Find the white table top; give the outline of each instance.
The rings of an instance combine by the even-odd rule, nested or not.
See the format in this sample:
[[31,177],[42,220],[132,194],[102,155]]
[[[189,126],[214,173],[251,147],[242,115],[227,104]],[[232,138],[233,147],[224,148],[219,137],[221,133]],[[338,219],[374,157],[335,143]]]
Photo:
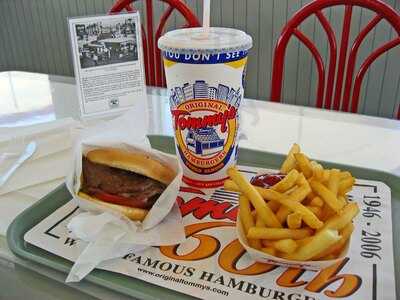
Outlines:
[[[303,151],[316,160],[323,160],[381,170],[400,176],[400,121],[296,106],[246,99],[242,105],[241,118],[241,147],[284,154],[288,151],[292,143],[296,142],[300,144]],[[20,72],[2,72],[0,76],[0,131],[4,127],[15,127],[47,122],[68,117],[79,118],[76,90],[73,78],[46,75]],[[173,135],[171,118],[166,90],[162,89],[148,88],[148,102],[150,114],[150,134]],[[32,269],[29,262],[24,262],[14,257],[6,247],[4,237],[0,236],[0,262],[4,260],[14,264],[19,264]],[[94,291],[92,295],[99,295]],[[62,282],[63,276],[58,280]]]
[[[314,159],[323,160],[386,171],[400,176],[400,121],[317,109],[262,101],[257,101],[246,99],[242,105],[241,124],[242,138],[239,146],[254,149],[278,153],[286,153],[292,143],[296,142],[300,144],[304,152]],[[0,126],[17,126],[45,122],[66,117],[79,118],[78,107],[75,84],[72,78],[20,72],[5,72],[0,74]],[[148,102],[150,109],[150,133],[156,134],[173,135],[171,118],[166,90],[149,88]]]

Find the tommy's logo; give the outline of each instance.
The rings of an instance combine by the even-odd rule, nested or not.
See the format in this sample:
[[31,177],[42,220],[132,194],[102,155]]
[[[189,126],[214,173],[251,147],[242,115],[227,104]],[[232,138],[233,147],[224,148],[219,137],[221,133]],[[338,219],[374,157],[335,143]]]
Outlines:
[[[222,133],[225,133],[227,129],[227,121],[231,120],[236,118],[237,112],[237,108],[228,106],[228,109],[218,113],[207,115],[203,117],[191,117],[191,113],[187,111],[178,109],[172,110],[172,114],[174,118],[174,128],[178,128],[179,130],[183,130],[187,129],[192,130],[202,129],[207,128],[211,126],[221,126],[220,129]],[[192,107],[208,109],[217,109],[222,105],[217,103],[207,102],[196,102],[188,105],[185,107]]]
[[[188,130],[185,141],[187,147],[192,153],[203,156],[203,157],[212,154],[217,153],[223,150],[224,146],[225,140],[218,135],[217,130],[213,127],[219,127],[219,131],[223,134],[227,132],[228,128],[228,122],[231,120],[235,120],[237,116],[237,111],[235,107],[230,107],[222,112],[206,115],[202,117],[192,117],[190,112],[183,110],[172,110],[172,114],[174,119],[174,128],[180,131]],[[214,107],[220,105],[210,102],[199,102],[191,104],[203,104],[204,107]]]
[[234,153],[238,124],[238,108],[240,104],[241,96],[241,88],[236,90],[220,84],[216,87],[209,86],[205,81],[198,80],[193,84],[186,83],[182,86],[171,90],[170,104],[178,151],[184,163],[189,169],[198,174],[212,174],[217,172],[223,168],[229,161]]
[[215,220],[229,220],[235,222],[237,217],[238,209],[238,205],[234,205],[229,202],[220,202],[213,200],[207,200],[203,198],[199,197],[194,197],[189,200],[185,202],[182,197],[178,196],[177,198],[177,202],[180,209],[183,217],[187,215],[192,214],[196,218],[200,220],[204,219],[205,217],[209,217]]

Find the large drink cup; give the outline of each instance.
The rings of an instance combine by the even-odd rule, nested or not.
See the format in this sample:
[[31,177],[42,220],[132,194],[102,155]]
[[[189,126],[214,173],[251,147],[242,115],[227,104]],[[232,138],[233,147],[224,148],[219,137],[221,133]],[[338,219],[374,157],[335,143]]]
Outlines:
[[183,167],[183,181],[189,185],[201,188],[211,188],[221,186],[227,177],[226,169],[237,162],[240,105],[243,97],[247,54],[252,45],[252,38],[242,31],[228,28],[188,28],[168,32],[158,40],[158,45],[162,52],[166,76],[167,86],[170,93],[170,105],[178,157]]

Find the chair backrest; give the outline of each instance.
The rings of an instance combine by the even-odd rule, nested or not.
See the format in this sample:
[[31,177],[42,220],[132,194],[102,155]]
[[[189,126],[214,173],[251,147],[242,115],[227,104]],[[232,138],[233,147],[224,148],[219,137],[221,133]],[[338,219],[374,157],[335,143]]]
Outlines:
[[[146,22],[146,27],[142,26],[142,39],[144,58],[146,77],[146,84],[152,86],[165,86],[165,76],[160,51],[157,46],[157,42],[163,33],[167,22],[172,13],[175,9],[180,13],[186,22],[186,24],[182,27],[198,27],[200,24],[197,18],[187,5],[182,0],[159,0],[169,5],[167,9],[166,9],[161,17],[157,28],[155,29],[153,25],[153,5],[152,0],[142,0],[145,4]],[[134,11],[133,1],[134,3],[138,0],[118,0],[109,11],[110,14],[117,13],[125,9],[128,11]]]
[[[316,101],[316,107],[338,110],[357,112],[361,86],[365,73],[374,61],[385,52],[400,44],[400,17],[394,9],[379,0],[315,0],[299,10],[285,26],[275,48],[271,87],[271,100],[279,103],[281,96],[285,55],[288,42],[293,35],[308,48],[315,60],[318,73],[318,79]],[[354,72],[358,50],[368,33],[382,20],[387,21],[397,33],[397,37],[374,50],[363,62],[354,79]],[[325,68],[323,60],[315,44],[304,34],[300,31],[299,26],[305,19],[312,15],[316,16],[327,36],[329,44],[329,61],[327,78],[325,74]],[[350,28],[353,8],[355,5],[375,12],[376,14],[360,32],[353,42],[348,55]],[[335,34],[329,22],[322,11],[323,9],[340,5],[344,6],[344,16],[340,43],[338,48]],[[400,118],[400,107],[397,118]]]

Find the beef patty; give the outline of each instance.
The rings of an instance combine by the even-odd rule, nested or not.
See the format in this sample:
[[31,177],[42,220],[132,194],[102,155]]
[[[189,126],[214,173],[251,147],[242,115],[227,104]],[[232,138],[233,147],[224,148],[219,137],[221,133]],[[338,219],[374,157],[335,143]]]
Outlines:
[[165,185],[155,180],[136,173],[108,166],[92,162],[83,156],[82,163],[83,180],[81,190],[90,195],[101,192],[124,197],[132,200],[132,205],[129,206],[140,208],[150,208],[162,193],[166,187]]

